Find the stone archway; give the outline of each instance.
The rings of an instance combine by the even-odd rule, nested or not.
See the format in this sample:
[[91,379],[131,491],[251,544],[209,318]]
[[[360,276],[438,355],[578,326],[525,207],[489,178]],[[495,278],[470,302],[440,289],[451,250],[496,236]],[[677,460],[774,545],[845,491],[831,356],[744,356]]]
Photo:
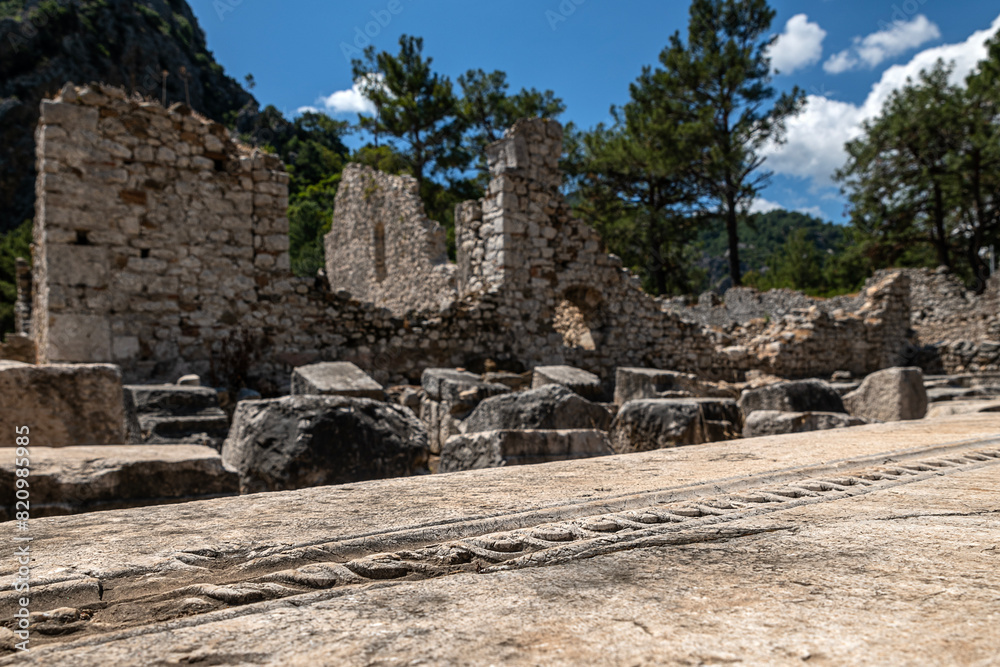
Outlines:
[[588,350],[596,350],[601,341],[600,331],[603,323],[603,297],[597,290],[583,285],[566,289],[557,303],[552,327],[563,336],[563,342],[566,347]]

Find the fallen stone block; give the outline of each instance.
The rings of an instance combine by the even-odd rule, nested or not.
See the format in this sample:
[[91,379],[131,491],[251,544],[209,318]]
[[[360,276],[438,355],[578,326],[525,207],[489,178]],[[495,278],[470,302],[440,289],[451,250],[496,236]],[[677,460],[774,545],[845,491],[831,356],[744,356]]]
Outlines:
[[421,420],[427,425],[430,451],[434,455],[440,454],[441,449],[448,438],[459,433],[461,429],[460,424],[483,400],[498,395],[510,393],[511,389],[505,384],[484,381],[480,376],[469,372],[450,369],[441,369],[431,368],[424,371],[421,378],[423,391],[418,412]]
[[706,443],[717,439],[723,440],[739,438],[741,420],[736,402],[730,399],[683,399],[642,399],[628,402],[621,407],[611,427],[610,436],[612,447],[616,453],[627,453]]
[[844,396],[843,402],[849,413],[855,416],[886,422],[919,419],[926,415],[928,403],[927,391],[925,390],[922,369],[914,367],[900,367],[882,370],[867,376],[858,389]]
[[649,398],[675,398],[696,397],[737,398],[738,394],[736,390],[722,384],[700,380],[696,375],[680,372],[641,368],[617,368],[614,396],[614,403],[621,405],[633,400]]
[[229,431],[229,420],[225,412],[219,407],[218,392],[212,388],[189,385],[126,385],[125,390],[135,407],[142,442],[153,444],[198,444],[210,446],[219,451]]
[[820,380],[802,380],[781,382],[743,391],[738,403],[746,418],[755,410],[773,410],[787,412],[847,412],[840,394],[827,383]]
[[428,454],[427,431],[423,424],[405,407],[368,399],[337,396],[289,396],[283,398],[241,402],[236,409],[231,431],[223,446],[223,461],[239,472],[241,493],[283,490],[404,476],[426,471]]
[[492,397],[481,402],[462,424],[462,432],[467,433],[501,430],[567,430],[590,429],[607,430],[612,417],[607,409],[600,405],[589,401],[561,385],[547,385],[542,387],[518,393]]
[[30,431],[30,441],[33,447],[61,447],[95,445],[119,445],[126,442],[125,414],[121,373],[117,366],[104,364],[70,364],[32,365],[10,361],[0,361],[0,435],[0,444],[14,446],[15,428],[27,426]]
[[529,372],[520,374],[506,371],[496,371],[484,373],[483,380],[488,383],[505,385],[514,391],[518,391],[530,388],[533,377],[533,373]]
[[593,457],[613,454],[607,434],[599,430],[500,430],[456,435],[449,438],[442,449],[439,472],[452,472],[510,465],[522,465]]
[[532,389],[551,384],[561,385],[592,401],[601,401],[604,396],[604,390],[600,378],[596,375],[587,371],[569,366],[562,365],[558,366],[543,366],[537,367],[533,370]]
[[510,392],[510,388],[502,384],[485,382],[480,376],[470,372],[450,369],[427,368],[423,373],[421,379],[421,385],[429,398],[433,400],[447,403],[464,402],[471,400],[479,401],[489,397]]
[[295,368],[291,377],[291,395],[335,395],[385,400],[385,394],[382,386],[354,364],[349,362],[323,362]]
[[[192,445],[165,446],[147,445],[100,446],[52,448],[30,447],[30,516],[34,518],[99,510],[145,506],[238,494],[238,477],[235,471],[225,468],[218,453],[210,448]],[[0,488],[15,489],[15,449],[0,449]],[[12,490],[0,506],[0,522],[14,519],[14,495]]]
[[852,416],[844,413],[828,412],[785,412],[769,410],[756,410],[747,417],[743,432],[743,437],[750,438],[763,436],[824,430],[862,425],[870,423],[867,419]]

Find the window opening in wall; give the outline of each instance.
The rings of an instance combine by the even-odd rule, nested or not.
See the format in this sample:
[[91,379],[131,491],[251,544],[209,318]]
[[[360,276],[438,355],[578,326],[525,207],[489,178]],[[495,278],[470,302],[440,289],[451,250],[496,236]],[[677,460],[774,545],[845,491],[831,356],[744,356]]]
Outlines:
[[382,282],[387,276],[385,238],[385,229],[382,221],[375,224],[374,233],[374,249],[375,277],[378,282]]

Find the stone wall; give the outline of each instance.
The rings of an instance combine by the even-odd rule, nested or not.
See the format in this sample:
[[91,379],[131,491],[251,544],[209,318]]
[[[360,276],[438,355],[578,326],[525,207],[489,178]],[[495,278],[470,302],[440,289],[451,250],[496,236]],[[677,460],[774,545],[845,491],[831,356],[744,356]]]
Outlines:
[[849,360],[865,371],[890,364],[904,344],[909,312],[899,278],[874,283],[855,313],[805,312],[765,325],[747,323],[738,335],[715,331],[681,317],[641,290],[638,280],[603,250],[597,232],[573,217],[559,189],[560,125],[540,119],[518,121],[488,152],[491,182],[483,200],[461,204],[456,210],[457,266],[444,262],[442,229],[426,217],[411,179],[388,176],[360,166],[347,167],[338,193],[333,229],[327,240],[327,280],[294,277],[289,270],[287,227],[287,176],[278,160],[235,143],[224,128],[175,105],[169,110],[111,88],[67,86],[55,100],[44,102],[38,133],[39,171],[35,237],[33,333],[42,362],[115,362],[129,383],[168,381],[196,372],[212,383],[252,384],[268,393],[287,392],[292,368],[317,361],[350,360],[382,383],[416,382],[426,367],[462,367],[477,371],[566,364],[590,370],[610,384],[618,366],[672,369],[715,379],[739,379],[747,370],[759,368],[790,376],[830,374]]
[[40,361],[115,362],[122,367],[127,379],[169,378],[189,366],[204,368],[210,364],[212,348],[247,316],[271,281],[288,273],[287,176],[279,160],[231,142],[225,127],[196,115],[180,104],[166,110],[157,103],[128,99],[119,88],[66,86],[56,99],[43,101],[37,139],[38,155],[37,208],[35,222],[35,316],[33,326]]
[[455,299],[455,265],[448,261],[445,229],[425,215],[416,179],[406,176],[392,176],[358,164],[350,164],[343,171],[336,200],[336,211],[329,234],[325,238],[325,270],[331,285],[349,292],[360,299],[388,308],[398,315],[421,309],[439,310]]

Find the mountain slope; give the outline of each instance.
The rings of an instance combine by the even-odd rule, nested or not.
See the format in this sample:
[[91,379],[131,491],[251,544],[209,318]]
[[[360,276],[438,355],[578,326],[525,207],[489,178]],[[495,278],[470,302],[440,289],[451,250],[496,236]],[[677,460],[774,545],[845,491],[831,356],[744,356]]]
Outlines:
[[[56,93],[68,80],[77,83],[100,81],[125,87],[126,91],[161,99],[162,71],[167,70],[167,103],[184,101],[189,94],[192,108],[220,122],[255,100],[217,64],[206,46],[205,36],[185,0],[0,0],[0,234],[33,216],[35,171],[34,134],[41,99]],[[188,72],[186,95],[183,71]]]

